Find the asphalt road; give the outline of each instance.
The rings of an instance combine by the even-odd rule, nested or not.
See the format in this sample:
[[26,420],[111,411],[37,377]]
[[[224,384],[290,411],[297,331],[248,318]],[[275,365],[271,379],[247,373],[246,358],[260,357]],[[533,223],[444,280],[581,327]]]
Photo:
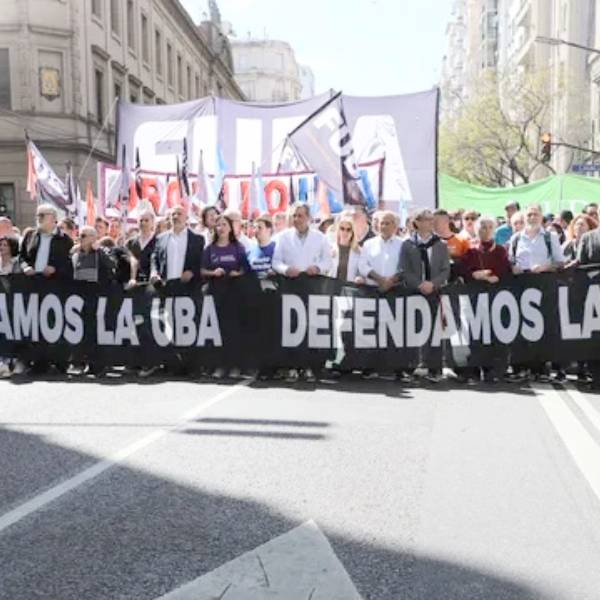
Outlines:
[[345,380],[315,385],[247,382],[242,385],[153,379],[144,384],[118,376],[104,381],[51,379],[0,382],[0,600],[186,599],[253,600],[457,599],[600,600],[600,396],[552,386],[402,386],[392,381]]

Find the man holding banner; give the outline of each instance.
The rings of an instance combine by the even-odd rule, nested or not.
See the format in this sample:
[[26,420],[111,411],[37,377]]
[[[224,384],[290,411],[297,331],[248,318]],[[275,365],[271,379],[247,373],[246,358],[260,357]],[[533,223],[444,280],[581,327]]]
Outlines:
[[204,239],[200,236],[193,233],[187,226],[188,213],[184,206],[175,206],[171,212],[172,230],[161,235],[157,238],[155,247],[151,257],[151,272],[150,281],[155,284],[178,279],[185,283],[200,277],[202,255],[204,247]]
[[26,234],[21,244],[20,257],[21,269],[25,275],[32,276],[36,274],[41,274],[47,278],[72,279],[73,269],[70,254],[73,244],[72,240],[57,227],[57,211],[55,207],[49,204],[40,204],[36,211],[38,227]]
[[314,276],[328,273],[332,266],[332,256],[331,249],[325,235],[309,228],[310,220],[309,207],[305,204],[299,204],[293,210],[292,216],[293,222],[293,228],[282,231],[278,236],[273,257],[273,271],[291,278],[296,278],[303,273],[309,276]]

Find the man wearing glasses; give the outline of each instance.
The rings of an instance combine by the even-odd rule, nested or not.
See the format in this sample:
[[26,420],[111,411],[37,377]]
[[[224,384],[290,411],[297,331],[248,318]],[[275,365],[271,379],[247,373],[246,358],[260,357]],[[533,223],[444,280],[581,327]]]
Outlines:
[[29,277],[38,274],[48,278],[73,279],[73,267],[70,254],[73,244],[72,240],[57,227],[57,212],[53,205],[43,204],[38,206],[36,213],[37,221],[37,228],[27,233],[23,239],[19,256],[22,272]]
[[509,255],[513,268],[513,273],[518,274],[526,272],[539,273],[554,271],[564,263],[564,255],[557,234],[552,231],[547,231],[542,227],[543,219],[541,206],[535,204],[528,207],[526,213],[526,222],[524,230],[513,235],[509,245]]
[[476,230],[475,225],[479,217],[479,213],[475,211],[466,211],[463,215],[462,219],[463,221],[463,227],[462,231],[458,235],[458,237],[465,240],[469,242],[469,244],[474,243],[477,239],[477,234]]

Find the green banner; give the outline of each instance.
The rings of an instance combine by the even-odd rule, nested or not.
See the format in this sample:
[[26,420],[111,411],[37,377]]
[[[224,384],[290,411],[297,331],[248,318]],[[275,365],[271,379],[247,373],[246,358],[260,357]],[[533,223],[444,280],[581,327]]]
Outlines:
[[504,216],[504,206],[511,201],[518,201],[522,208],[533,203],[541,203],[544,213],[558,214],[561,210],[570,209],[575,213],[580,212],[586,203],[600,201],[600,179],[575,175],[558,175],[513,188],[488,188],[469,184],[444,174],[439,175],[439,189],[440,207],[450,210],[473,209],[485,215]]

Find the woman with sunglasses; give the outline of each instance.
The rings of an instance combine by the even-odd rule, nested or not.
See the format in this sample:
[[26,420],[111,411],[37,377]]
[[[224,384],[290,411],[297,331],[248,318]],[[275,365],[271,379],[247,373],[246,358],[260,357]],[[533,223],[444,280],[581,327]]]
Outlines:
[[360,248],[357,237],[352,216],[342,216],[335,227],[335,241],[332,252],[333,258],[333,264],[330,276],[339,280],[361,284],[365,283],[364,278],[360,277],[358,271],[358,267],[360,256]]
[[474,211],[466,211],[462,217],[463,225],[463,229],[458,235],[459,238],[466,240],[472,245],[476,243],[477,239],[476,223],[480,216],[478,212]]

